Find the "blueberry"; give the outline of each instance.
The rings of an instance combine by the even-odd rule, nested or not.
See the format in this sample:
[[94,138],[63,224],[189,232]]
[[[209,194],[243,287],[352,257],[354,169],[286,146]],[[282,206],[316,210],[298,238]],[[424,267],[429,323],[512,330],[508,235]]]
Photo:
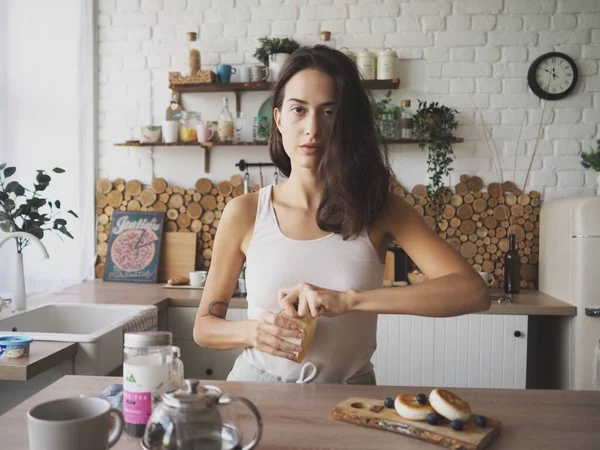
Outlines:
[[427,396],[423,393],[419,393],[418,395],[417,393],[416,399],[419,404],[424,405],[427,403]]
[[384,406],[388,408],[394,408],[394,399],[390,397],[384,399]]
[[458,419],[455,419],[451,421],[451,426],[454,430],[458,431],[462,430],[463,426],[463,424],[462,420]]
[[478,415],[480,416],[477,416],[475,421],[477,426],[481,428],[485,428],[487,424],[487,420],[485,416],[484,416]]
[[431,413],[427,416],[427,420],[428,424],[433,425],[437,425],[440,417],[439,416],[437,413]]

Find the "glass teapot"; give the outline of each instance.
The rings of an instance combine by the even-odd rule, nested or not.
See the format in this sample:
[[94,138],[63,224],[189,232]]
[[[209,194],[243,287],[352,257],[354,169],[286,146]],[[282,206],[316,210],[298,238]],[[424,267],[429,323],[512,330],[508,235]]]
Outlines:
[[[147,424],[142,441],[142,447],[146,450],[213,450],[238,449],[247,450],[255,448],[258,444],[262,434],[262,420],[259,412],[253,403],[245,398],[224,396],[218,387],[200,384],[199,380],[193,379],[184,380],[185,388],[163,394],[161,402],[157,404]],[[256,431],[250,442],[242,446],[242,436],[237,424],[236,417],[229,408],[222,409],[218,407],[240,403],[249,410],[253,418]]]

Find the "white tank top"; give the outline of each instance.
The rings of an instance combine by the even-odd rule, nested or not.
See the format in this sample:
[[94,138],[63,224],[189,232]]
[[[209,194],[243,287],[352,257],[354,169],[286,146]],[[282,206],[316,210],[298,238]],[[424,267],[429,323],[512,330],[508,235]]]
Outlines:
[[[339,291],[356,290],[369,290],[381,288],[383,283],[384,267],[365,229],[357,238],[344,241],[340,234],[332,234],[313,240],[295,240],[285,236],[279,227],[272,204],[272,186],[268,185],[260,190],[254,231],[246,255],[246,281],[249,319],[257,319],[263,310],[268,310],[278,314],[281,310],[277,300],[277,290],[304,282],[320,287]],[[317,366],[316,383],[338,383],[372,370],[371,358],[376,348],[377,314],[366,312],[352,312],[331,318],[319,316],[315,338],[302,364],[268,354],[251,347],[244,350],[243,357],[254,366],[271,374],[286,379],[299,379],[303,363],[309,361]]]

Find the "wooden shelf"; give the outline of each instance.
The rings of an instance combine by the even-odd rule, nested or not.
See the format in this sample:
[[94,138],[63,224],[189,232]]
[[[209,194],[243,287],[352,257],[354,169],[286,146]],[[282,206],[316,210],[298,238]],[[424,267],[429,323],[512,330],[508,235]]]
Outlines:
[[[150,143],[141,143],[137,142],[126,143],[128,142],[114,144],[115,146],[134,147],[173,147],[177,146],[200,147],[210,147],[233,146],[266,146],[268,143],[254,142],[223,142],[185,143],[171,143],[173,144],[158,143],[154,144]],[[413,139],[395,139],[393,140],[385,140],[385,144],[407,144],[418,143],[418,141]],[[452,143],[459,143],[464,142],[464,138],[454,137],[452,139]]]
[[[250,82],[248,83],[200,84],[188,85],[170,85],[171,90],[181,93],[199,93],[222,92],[235,92],[258,91],[270,91],[275,83],[267,82]],[[400,83],[400,79],[390,79],[388,80],[367,80],[363,81],[364,86],[368,89],[372,90],[397,89]]]

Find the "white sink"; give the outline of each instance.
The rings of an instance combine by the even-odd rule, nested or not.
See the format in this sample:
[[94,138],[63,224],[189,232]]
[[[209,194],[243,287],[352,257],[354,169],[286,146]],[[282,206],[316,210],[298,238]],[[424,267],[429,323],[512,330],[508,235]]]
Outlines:
[[21,312],[0,320],[0,335],[24,335],[39,341],[51,341],[78,342],[78,346],[75,364],[75,374],[88,375],[106,375],[121,365],[123,358],[123,324],[138,315],[157,307],[153,306],[98,304],[63,303],[45,305]]

